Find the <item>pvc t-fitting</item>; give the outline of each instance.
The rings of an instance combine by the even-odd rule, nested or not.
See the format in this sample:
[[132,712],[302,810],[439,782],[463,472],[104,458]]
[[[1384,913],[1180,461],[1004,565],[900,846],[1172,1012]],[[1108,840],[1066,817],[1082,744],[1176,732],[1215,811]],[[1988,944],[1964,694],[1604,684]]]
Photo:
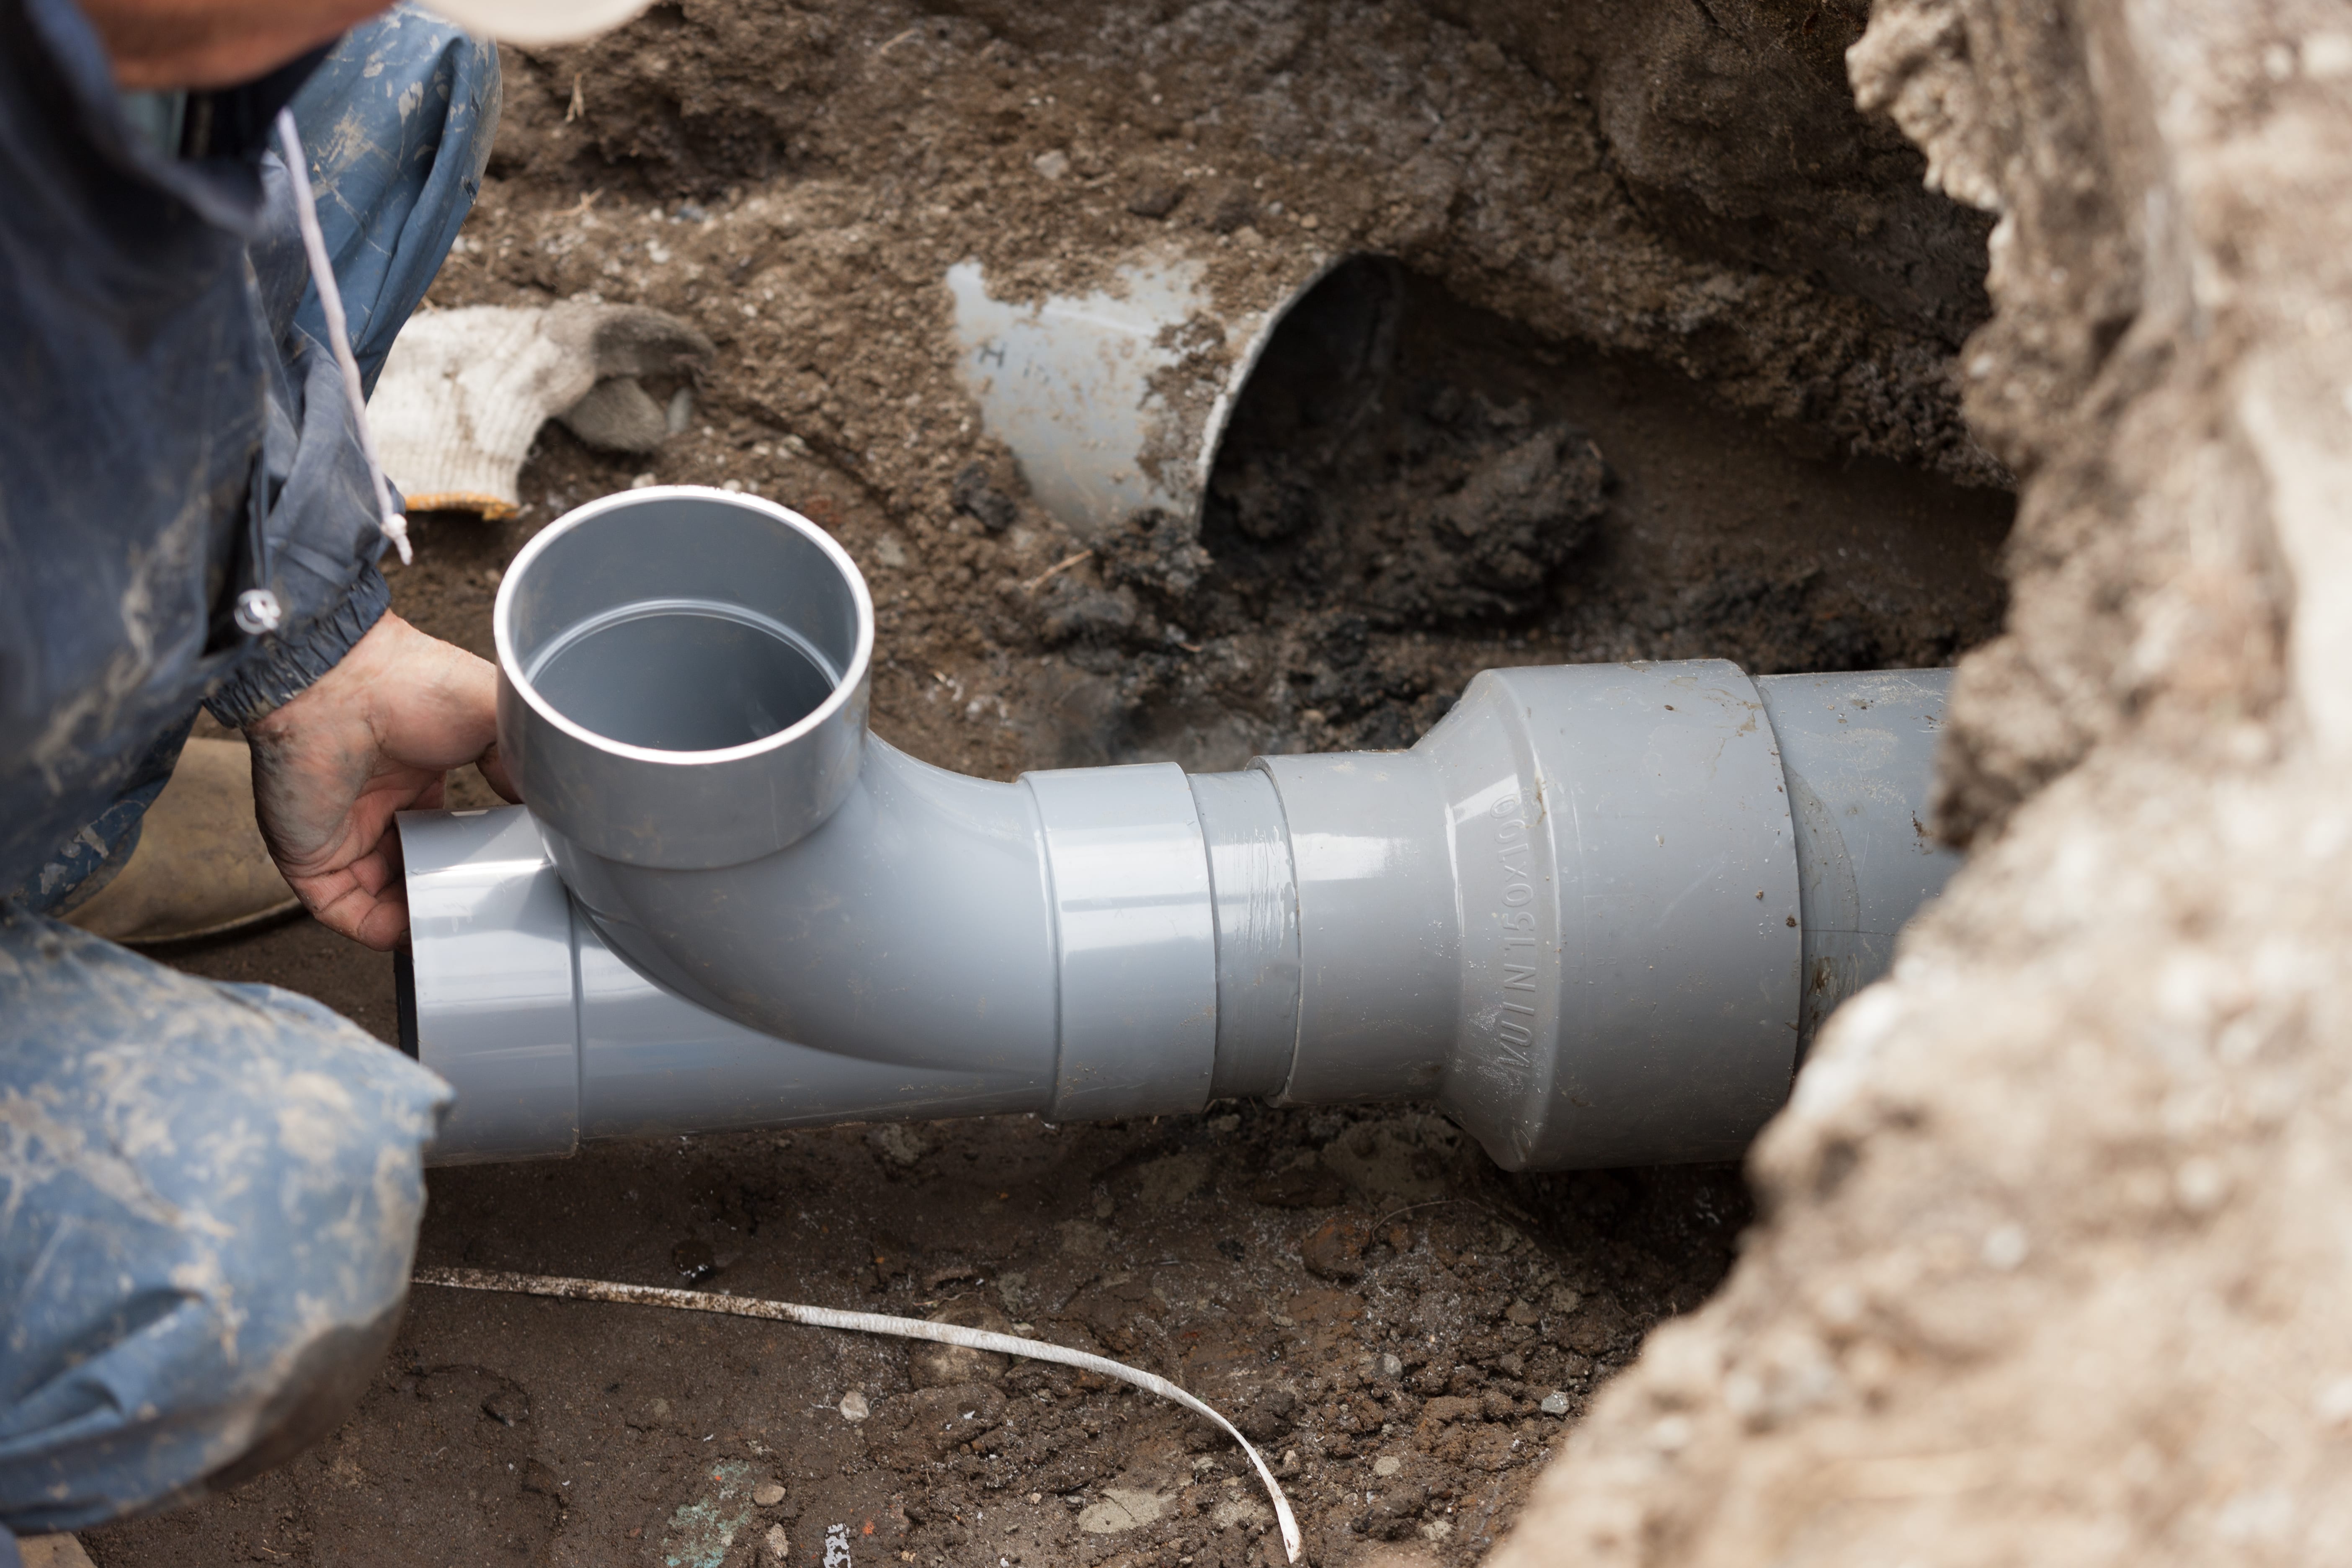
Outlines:
[[1411,752],[1259,758],[1244,772],[1188,776],[1171,763],[1030,773],[1013,784],[970,779],[915,762],[864,731],[874,616],[864,582],[841,549],[805,520],[755,498],[677,488],[607,497],[551,525],[509,568],[496,611],[502,741],[530,811],[406,817],[418,1051],[460,1091],[439,1159],[567,1152],[581,1137],[1021,1110],[1065,1120],[1191,1111],[1223,1095],[1304,1102],[1434,1100],[1511,1169],[1731,1158],[1783,1099],[1805,1039],[1836,1001],[1885,969],[1895,933],[1954,865],[1920,827],[1945,683],[1941,671],[1750,679],[1723,661],[1489,670]]

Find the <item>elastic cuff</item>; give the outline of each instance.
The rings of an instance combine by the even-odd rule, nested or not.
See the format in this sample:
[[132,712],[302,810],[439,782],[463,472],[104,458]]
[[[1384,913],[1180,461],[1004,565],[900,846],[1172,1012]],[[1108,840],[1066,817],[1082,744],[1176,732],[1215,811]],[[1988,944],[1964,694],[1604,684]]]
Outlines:
[[266,637],[255,654],[204,701],[206,709],[225,726],[242,729],[293,699],[333,668],[389,609],[389,586],[374,564],[368,564],[342,602],[332,611],[285,634]]

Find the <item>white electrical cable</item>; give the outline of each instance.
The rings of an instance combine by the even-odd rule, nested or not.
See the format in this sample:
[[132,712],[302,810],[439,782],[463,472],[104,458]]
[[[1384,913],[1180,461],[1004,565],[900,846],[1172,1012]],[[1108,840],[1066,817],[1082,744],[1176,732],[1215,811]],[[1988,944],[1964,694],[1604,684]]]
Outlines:
[[312,280],[320,299],[330,346],[339,366],[362,451],[373,481],[382,534],[392,543],[404,565],[414,560],[404,518],[394,510],[368,423],[361,374],[351,344],[346,315],[317,215],[305,155],[290,110],[280,110],[275,123],[295,198],[296,214]]
[[1213,1422],[1238,1444],[1255,1467],[1274,1505],[1289,1562],[1297,1563],[1302,1551],[1301,1536],[1288,1501],[1272,1470],[1254,1446],[1219,1412],[1168,1379],[1104,1357],[1040,1341],[946,1323],[742,1297],[579,1279],[470,1268],[418,1268],[415,1283],[460,1289],[656,1306],[782,1321],[944,1343],[1070,1365],[1124,1382],[1177,1403]]

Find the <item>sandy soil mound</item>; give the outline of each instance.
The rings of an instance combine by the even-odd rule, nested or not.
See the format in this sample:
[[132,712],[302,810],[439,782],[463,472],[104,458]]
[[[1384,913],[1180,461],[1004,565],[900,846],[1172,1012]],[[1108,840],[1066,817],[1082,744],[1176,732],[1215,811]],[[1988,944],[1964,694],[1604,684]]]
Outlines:
[[1837,1016],[1755,1162],[1769,1212],[1722,1298],[1652,1341],[1636,1370],[1608,1391],[1499,1563],[2318,1563],[2352,1546],[2352,1337],[2344,1226],[2352,1203],[2345,879],[2352,831],[2339,779],[2352,729],[2343,690],[2351,434],[2352,33],[2340,8],[2177,5],[2131,12],[1910,0],[1881,6],[1852,63],[1863,100],[1888,107],[1927,150],[1943,187],[2000,214],[1990,279],[1997,313],[1967,349],[1970,416],[2023,479],[2008,635],[1962,665],[1947,815],[1979,847],[1937,914],[1914,931],[1894,978]]

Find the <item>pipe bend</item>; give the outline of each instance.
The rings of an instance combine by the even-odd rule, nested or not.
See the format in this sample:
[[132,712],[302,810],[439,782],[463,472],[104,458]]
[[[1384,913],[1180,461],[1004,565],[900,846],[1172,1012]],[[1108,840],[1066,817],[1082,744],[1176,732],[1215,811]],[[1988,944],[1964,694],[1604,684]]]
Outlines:
[[1044,1076],[1054,1068],[1057,1014],[1055,932],[1036,802],[1024,785],[972,779],[923,763],[869,734],[860,773],[831,817],[791,847],[737,866],[695,870],[635,866],[589,852],[542,822],[548,849],[562,879],[608,945],[650,979],[745,1026],[838,1055],[916,1068],[958,1067]]

